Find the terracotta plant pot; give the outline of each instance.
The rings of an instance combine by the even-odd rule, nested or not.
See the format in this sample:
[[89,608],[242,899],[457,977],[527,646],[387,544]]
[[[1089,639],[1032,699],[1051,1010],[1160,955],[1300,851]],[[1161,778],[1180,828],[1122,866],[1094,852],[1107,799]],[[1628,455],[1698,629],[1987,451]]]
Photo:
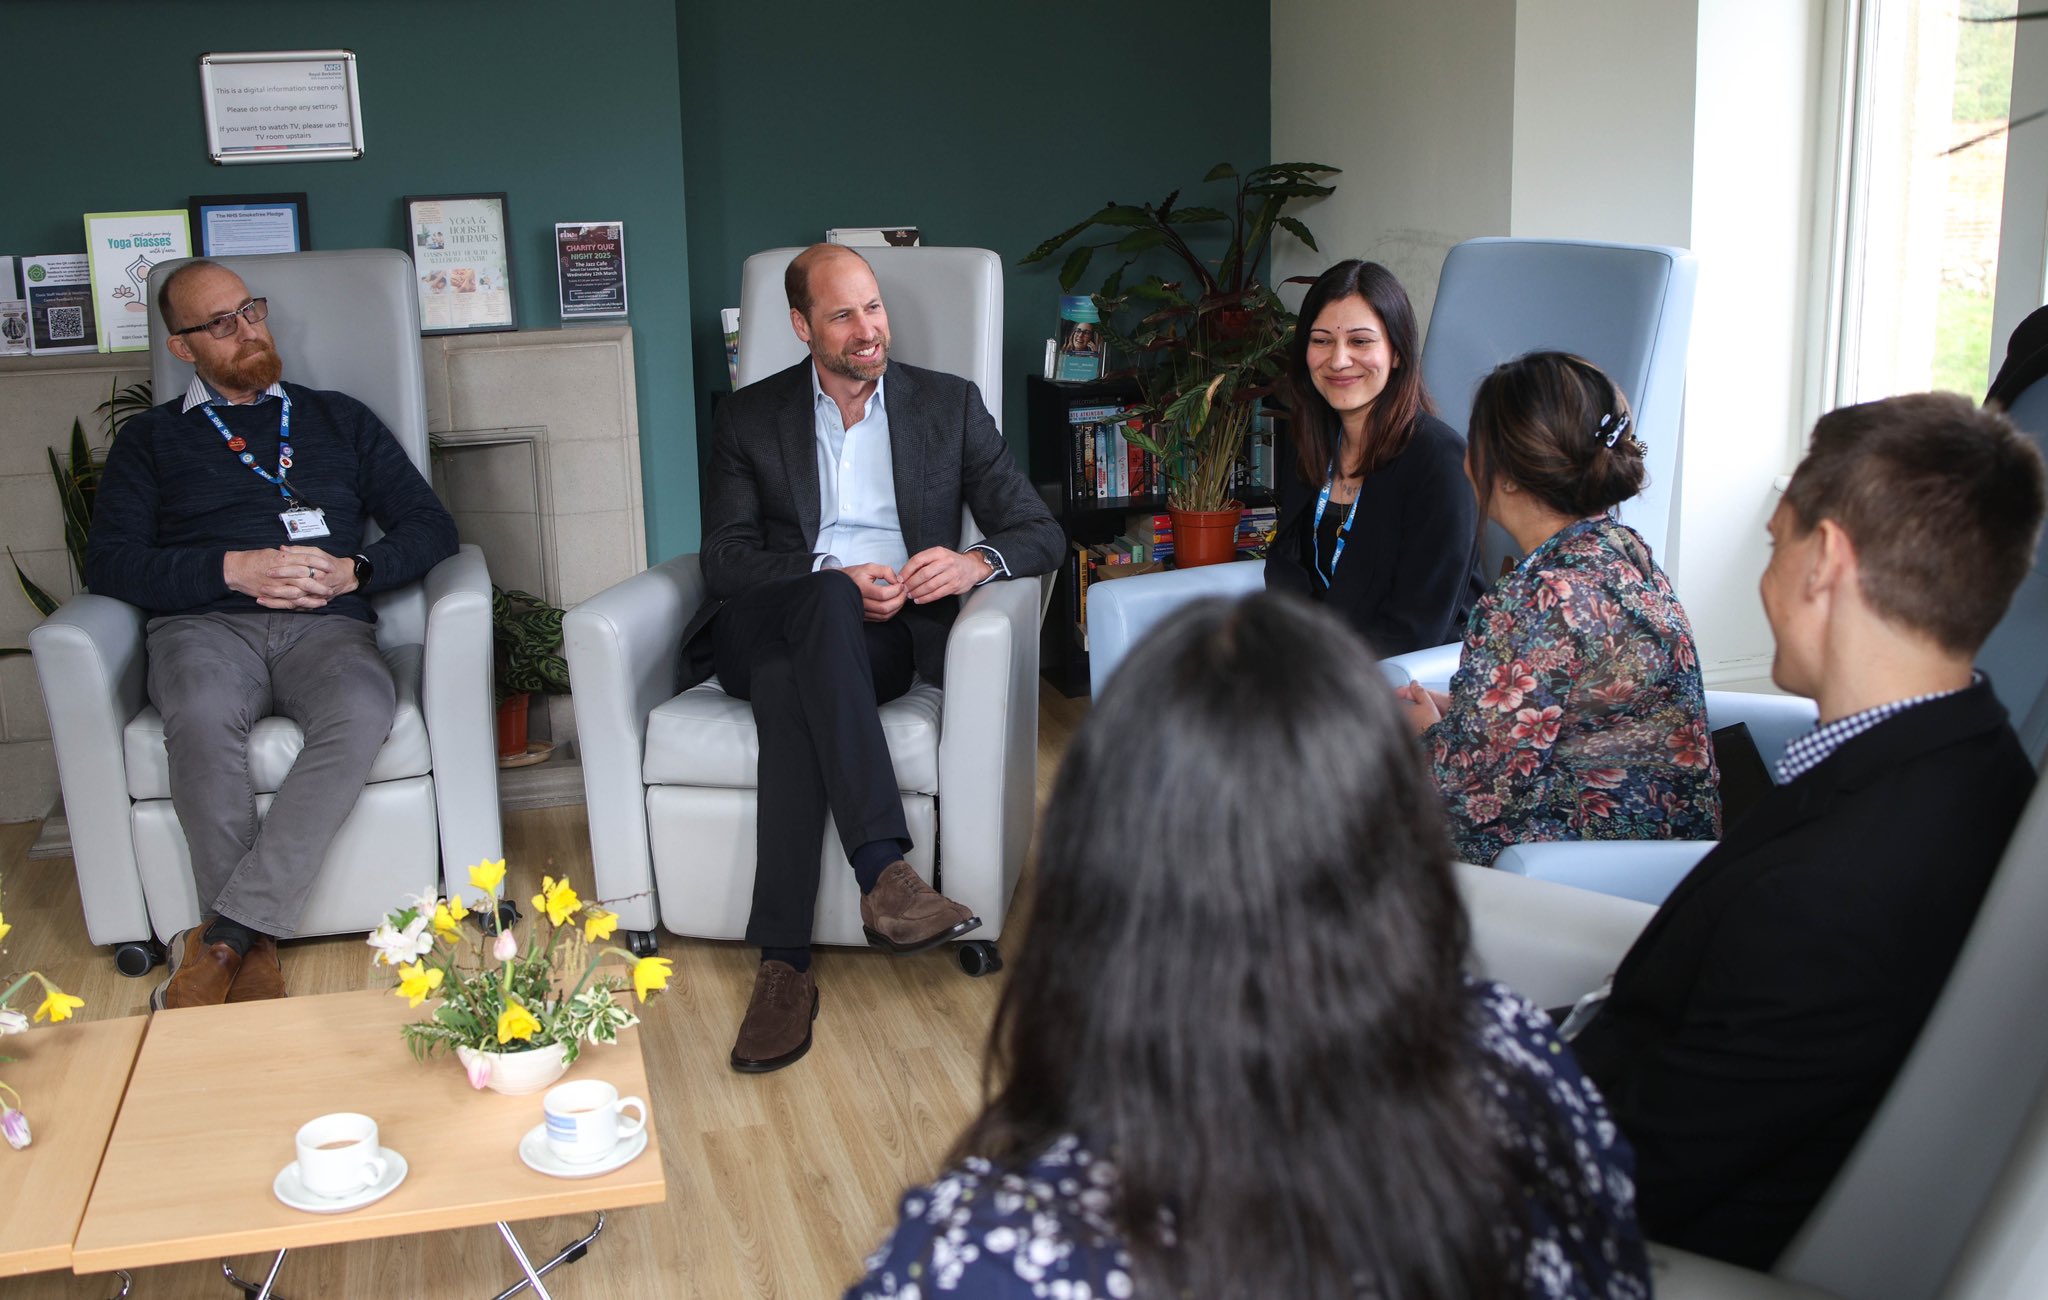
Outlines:
[[529,693],[521,692],[508,695],[496,708],[497,753],[500,758],[523,757],[528,748]]
[[1243,508],[1242,503],[1233,503],[1225,509],[1213,511],[1186,511],[1171,509],[1174,563],[1177,568],[1188,568],[1232,561],[1235,556],[1238,530]]

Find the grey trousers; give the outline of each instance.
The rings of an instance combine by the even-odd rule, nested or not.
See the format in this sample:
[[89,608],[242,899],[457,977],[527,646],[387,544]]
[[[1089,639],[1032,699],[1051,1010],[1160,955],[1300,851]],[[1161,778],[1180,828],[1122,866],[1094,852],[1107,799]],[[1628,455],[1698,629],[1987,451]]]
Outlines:
[[[165,616],[147,624],[147,694],[163,716],[173,805],[189,845],[201,908],[268,934],[290,935],[333,837],[354,806],[395,715],[395,689],[371,624],[343,615],[263,610]],[[249,732],[256,722],[272,714],[298,723],[306,741],[261,822],[248,755]]]

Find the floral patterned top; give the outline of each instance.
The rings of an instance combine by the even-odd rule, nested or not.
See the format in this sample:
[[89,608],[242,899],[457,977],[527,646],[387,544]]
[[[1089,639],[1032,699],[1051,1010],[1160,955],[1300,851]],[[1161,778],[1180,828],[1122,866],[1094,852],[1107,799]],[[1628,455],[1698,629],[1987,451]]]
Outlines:
[[1721,806],[1695,646],[1684,610],[1640,535],[1605,517],[1574,522],[1541,544],[1479,600],[1472,611],[1446,715],[1424,733],[1425,746],[1449,812],[1457,848],[1466,861],[1486,865],[1513,843],[1583,839],[1717,839],[1721,829]]
[[[1651,1293],[1648,1261],[1636,1216],[1632,1152],[1545,1014],[1502,985],[1468,980],[1480,1045],[1486,1109],[1495,1131],[1552,1190],[1549,1201],[1531,1200],[1519,1235],[1519,1288],[1525,1297],[1645,1300]],[[845,1293],[845,1300],[928,1300],[940,1296],[1116,1300],[1137,1295],[1127,1253],[1110,1216],[1119,1181],[1115,1167],[1072,1135],[1058,1139],[1018,1170],[999,1169],[972,1157],[931,1184],[906,1192],[894,1234],[866,1261],[867,1275]]]

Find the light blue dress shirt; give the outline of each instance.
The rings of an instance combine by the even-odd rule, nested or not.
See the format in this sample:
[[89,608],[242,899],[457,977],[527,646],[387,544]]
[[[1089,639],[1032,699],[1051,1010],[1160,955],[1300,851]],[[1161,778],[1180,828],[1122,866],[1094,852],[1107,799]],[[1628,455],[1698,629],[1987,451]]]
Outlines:
[[[814,360],[809,371],[813,388],[815,443],[820,493],[820,519],[813,570],[879,562],[899,572],[909,558],[894,493],[893,462],[886,398],[886,374],[879,378],[859,420],[848,428],[834,399],[823,391]],[[967,549],[985,551],[995,564],[987,579],[1008,574],[1007,565],[996,548],[979,543]]]
[[820,493],[819,529],[816,546],[821,555],[813,567],[844,567],[877,562],[899,571],[908,558],[895,498],[885,376],[878,380],[858,422],[846,427],[836,401],[822,390],[814,361],[811,370],[814,400],[815,442]]

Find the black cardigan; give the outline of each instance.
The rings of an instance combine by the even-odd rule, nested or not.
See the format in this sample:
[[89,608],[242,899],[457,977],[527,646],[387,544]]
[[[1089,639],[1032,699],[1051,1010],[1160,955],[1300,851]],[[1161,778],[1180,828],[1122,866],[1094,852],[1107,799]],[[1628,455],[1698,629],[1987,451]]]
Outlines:
[[1366,477],[1343,555],[1330,590],[1323,591],[1320,577],[1302,565],[1305,542],[1314,529],[1314,508],[1323,482],[1304,483],[1292,456],[1278,470],[1279,515],[1265,568],[1266,586],[1321,600],[1362,634],[1378,655],[1391,656],[1461,640],[1467,612],[1486,586],[1481,573],[1477,501],[1463,467],[1466,440],[1441,420],[1422,414],[1406,449]]

